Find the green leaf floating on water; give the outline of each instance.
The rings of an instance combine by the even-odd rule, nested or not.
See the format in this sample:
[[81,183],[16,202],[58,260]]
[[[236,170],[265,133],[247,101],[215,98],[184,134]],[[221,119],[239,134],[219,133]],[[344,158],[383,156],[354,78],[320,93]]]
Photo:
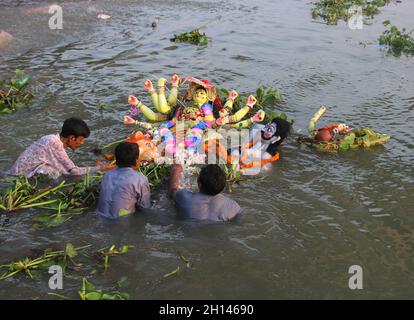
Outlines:
[[[285,120],[292,124],[293,124],[294,120],[290,118],[284,113],[276,113],[275,109],[282,100],[282,95],[280,91],[273,87],[269,86],[265,86],[261,85],[255,91],[257,101],[253,109],[243,118],[247,119],[252,116],[260,109],[266,112],[266,116],[264,122],[265,123],[271,120],[276,117],[280,117]],[[233,109],[231,113],[237,112],[238,110],[246,105],[247,97],[251,94],[249,93],[245,94],[240,94],[235,100],[233,105]],[[224,105],[228,96],[229,88],[217,88],[216,91],[223,105]]]
[[[29,276],[33,279],[33,271],[40,270],[38,269],[46,270],[52,265],[61,265],[65,269],[68,263],[66,260],[66,256],[70,255],[74,256],[75,252],[91,247],[88,245],[76,248],[70,244],[65,245],[65,250],[53,251],[50,249],[46,249],[42,255],[34,258],[25,257],[25,258],[10,262],[6,264],[0,265],[0,280],[3,280],[13,276],[23,271]],[[4,273],[3,273],[2,269],[8,270]]]
[[128,252],[130,247],[132,246],[128,245],[122,245],[119,250],[120,253],[123,254]]
[[102,290],[97,290],[95,286],[85,278],[83,278],[82,287],[80,291],[78,293],[81,299],[84,300],[128,300],[130,296],[126,293],[121,292],[117,291],[112,291],[106,292]]
[[[389,53],[399,57],[403,53],[409,55],[414,55],[414,45],[413,30],[409,32],[404,28],[400,30],[395,26],[391,26],[391,28],[383,32],[383,34],[379,38],[379,44],[387,47]],[[388,26],[391,22],[388,20],[383,22],[384,26]]]
[[367,17],[372,17],[380,13],[380,8],[385,6],[389,4],[392,0],[317,0],[313,5],[312,12],[312,18],[316,19],[320,18],[328,24],[331,25],[336,25],[340,20],[347,21],[355,14],[351,8],[360,7],[362,10],[362,14]]
[[25,88],[27,85],[30,78],[26,75],[21,70],[17,69],[14,77],[7,82],[5,81],[0,81],[0,114],[9,114],[15,112],[20,109],[27,106],[30,102],[33,97],[33,93]]
[[201,45],[199,46],[207,45],[208,43],[208,39],[205,33],[201,33],[199,29],[194,29],[194,30],[180,34],[176,35],[174,34],[173,38],[170,39],[170,41],[175,42],[183,42],[195,45]]
[[163,278],[167,278],[172,276],[178,274],[179,270],[180,272],[180,267],[179,265],[176,269],[171,272],[170,272],[166,274],[164,274]]
[[76,257],[78,253],[77,252],[77,251],[74,246],[70,243],[69,242],[66,246],[65,251],[65,256],[66,254],[69,258],[73,258]]

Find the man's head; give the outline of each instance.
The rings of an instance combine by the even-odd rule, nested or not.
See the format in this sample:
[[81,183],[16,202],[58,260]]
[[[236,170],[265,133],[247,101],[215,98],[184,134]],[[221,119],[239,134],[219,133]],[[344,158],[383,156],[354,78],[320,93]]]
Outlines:
[[90,130],[86,123],[82,120],[78,118],[73,117],[73,118],[66,119],[63,125],[60,135],[65,141],[66,147],[70,147],[73,151],[84,143],[84,139],[90,135]]
[[126,142],[122,142],[115,148],[115,152],[116,164],[119,168],[130,167],[136,166],[138,157],[139,157],[139,148],[137,144],[136,143]]
[[206,195],[214,196],[222,192],[226,185],[226,178],[225,174],[221,168],[217,165],[213,164],[209,164],[202,168],[198,178],[198,185],[201,193],[208,194]]

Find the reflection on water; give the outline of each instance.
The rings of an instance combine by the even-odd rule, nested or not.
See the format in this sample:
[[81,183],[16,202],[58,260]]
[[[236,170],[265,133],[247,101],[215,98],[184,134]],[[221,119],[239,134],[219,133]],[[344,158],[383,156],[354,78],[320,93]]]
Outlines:
[[[143,80],[175,73],[209,79],[218,85],[245,92],[254,91],[259,83],[276,86],[283,92],[283,103],[277,108],[295,119],[295,132],[304,132],[308,120],[321,104],[329,106],[322,123],[343,121],[359,126],[368,126],[392,136],[392,140],[383,147],[337,155],[321,154],[296,144],[294,137],[289,138],[282,152],[280,161],[269,171],[266,179],[236,184],[231,195],[246,210],[240,220],[227,224],[183,222],[175,219],[175,211],[164,187],[154,192],[154,209],[116,222],[108,222],[90,213],[53,230],[33,230],[31,218],[38,212],[33,210],[0,218],[0,263],[29,254],[33,248],[62,247],[67,241],[76,244],[87,242],[99,248],[113,244],[127,243],[135,246],[127,256],[112,259],[107,275],[95,274],[92,282],[105,288],[127,276],[126,289],[134,299],[193,298],[411,298],[414,283],[413,264],[413,182],[412,164],[414,156],[412,124],[414,120],[414,76],[412,59],[388,57],[374,44],[363,47],[358,42],[374,42],[383,29],[381,21],[389,18],[398,25],[414,28],[409,12],[414,12],[413,2],[386,7],[371,26],[366,26],[363,31],[351,31],[343,25],[332,27],[310,22],[310,3],[295,1],[262,1],[252,4],[247,1],[121,1],[64,1],[64,30],[52,31],[47,28],[48,14],[29,10],[34,2],[16,6],[14,1],[4,2],[0,15],[0,28],[15,36],[15,44],[0,54],[0,78],[8,78],[17,67],[30,74],[37,93],[31,108],[3,118],[0,130],[0,169],[6,169],[24,148],[42,135],[59,130],[63,120],[72,114],[83,118],[91,125],[92,133],[85,146],[71,156],[79,163],[92,164],[94,160],[89,150],[122,137],[131,132],[121,124],[122,115],[128,110],[126,98],[132,93],[151,103],[143,88]],[[42,275],[36,282],[21,276],[0,283],[0,298],[48,298],[47,275]],[[205,33],[212,39],[206,48],[172,44],[168,39],[174,34],[208,23]],[[348,267],[354,264],[362,265],[364,272],[364,290],[356,293],[348,289]],[[65,281],[64,294],[75,298],[81,277],[71,274]],[[109,13],[112,18],[104,22],[95,18],[98,13]],[[166,280],[163,275],[174,270],[181,265],[180,273]],[[160,19],[154,31],[150,26],[153,17]],[[108,108],[101,113],[98,106],[102,101]],[[182,256],[190,262],[190,268],[183,263]]]

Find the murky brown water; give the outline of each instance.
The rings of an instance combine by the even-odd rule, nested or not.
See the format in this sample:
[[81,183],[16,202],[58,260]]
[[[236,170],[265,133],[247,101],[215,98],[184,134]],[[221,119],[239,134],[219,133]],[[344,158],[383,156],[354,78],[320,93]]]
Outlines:
[[[243,92],[256,90],[258,83],[276,86],[283,92],[284,100],[279,109],[295,119],[295,131],[304,132],[309,118],[322,103],[330,107],[324,123],[343,120],[357,126],[368,126],[393,137],[384,147],[336,155],[321,154],[297,145],[293,138],[286,143],[280,160],[263,180],[244,183],[235,187],[231,196],[245,208],[245,215],[238,222],[223,224],[193,224],[176,220],[171,202],[166,197],[164,187],[154,194],[155,207],[152,213],[139,214],[117,223],[107,222],[90,213],[55,229],[31,230],[32,218],[38,211],[19,212],[10,217],[9,225],[0,230],[0,263],[29,254],[34,248],[61,247],[67,242],[79,244],[85,241],[99,248],[113,244],[126,243],[136,246],[129,254],[112,260],[112,266],[105,275],[98,273],[92,279],[92,283],[107,289],[123,277],[127,277],[126,291],[135,299],[235,298],[265,299],[412,298],[414,291],[414,209],[413,188],[414,58],[388,56],[377,47],[376,40],[384,29],[381,22],[389,19],[398,26],[413,29],[414,2],[408,1],[387,7],[363,30],[352,31],[343,24],[332,26],[312,22],[310,16],[311,5],[305,1],[227,1],[96,1],[64,2],[64,30],[54,31],[47,28],[48,13],[30,13],[30,3],[16,5],[15,1],[2,1],[0,8],[0,27],[16,37],[15,46],[0,52],[0,78],[8,78],[16,68],[25,69],[31,76],[37,95],[30,108],[0,119],[0,169],[7,168],[24,148],[42,135],[57,131],[65,118],[74,115],[84,118],[92,127],[92,135],[73,157],[77,163],[94,163],[89,149],[125,136],[130,131],[121,124],[122,116],[127,109],[126,98],[131,92],[147,99],[141,83],[148,77],[153,79],[175,73],[209,79],[219,86],[231,87]],[[23,275],[0,282],[0,298],[11,299],[49,298],[48,275],[43,273],[38,280],[31,280]],[[170,43],[171,34],[189,30],[208,22],[209,26],[205,31],[212,40],[206,48]],[[353,291],[348,288],[348,268],[356,263],[364,269],[364,290]],[[75,298],[82,276],[72,272],[64,280],[64,289],[60,293]],[[181,265],[181,273],[165,280],[161,277]],[[99,21],[95,16],[100,12],[112,15],[109,21]],[[192,261],[192,268],[186,268],[180,260],[180,254]],[[154,31],[149,25],[155,16],[161,21]],[[109,108],[101,114],[96,106],[103,101]]]

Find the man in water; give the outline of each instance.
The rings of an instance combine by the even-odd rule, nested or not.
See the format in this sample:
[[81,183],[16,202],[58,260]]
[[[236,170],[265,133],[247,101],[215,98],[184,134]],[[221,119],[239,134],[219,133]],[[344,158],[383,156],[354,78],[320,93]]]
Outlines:
[[115,148],[115,155],[117,168],[111,170],[105,173],[101,182],[100,193],[97,210],[98,215],[111,219],[116,219],[119,217],[128,215],[134,212],[138,208],[150,208],[151,204],[150,199],[150,188],[148,180],[144,175],[136,170],[140,152],[138,145],[136,143],[122,142]]
[[197,181],[198,182],[199,192],[193,192],[183,189],[179,189],[180,177],[182,170],[182,166],[178,164],[172,166],[169,184],[169,194],[172,196],[179,213],[179,217],[185,219],[207,220],[216,221],[227,221],[236,217],[241,211],[240,206],[233,200],[221,194],[226,185],[226,177],[222,169],[217,165],[209,164],[202,168]]
[[5,31],[1,30],[0,31],[0,49],[4,48],[10,45],[13,41],[13,36]]
[[44,174],[54,178],[64,175],[83,175],[87,173],[93,173],[104,169],[104,166],[88,167],[77,167],[68,156],[65,150],[68,147],[75,150],[84,143],[84,139],[90,135],[90,130],[86,123],[82,120],[77,118],[68,118],[64,123],[60,134],[53,134],[44,136],[32,144],[21,154],[8,172],[8,174],[15,175],[22,174],[29,178],[36,174]]

